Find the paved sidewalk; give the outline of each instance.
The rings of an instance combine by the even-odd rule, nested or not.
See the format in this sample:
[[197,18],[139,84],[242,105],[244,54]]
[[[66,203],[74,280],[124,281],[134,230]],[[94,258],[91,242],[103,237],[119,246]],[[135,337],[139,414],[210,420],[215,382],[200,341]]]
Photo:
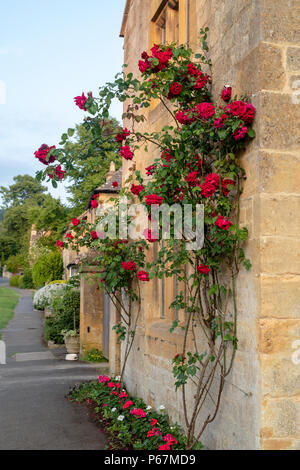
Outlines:
[[[7,352],[7,364],[0,367],[0,450],[43,450],[47,449],[94,450],[103,450],[105,446],[105,438],[99,430],[89,419],[86,407],[72,405],[64,398],[71,386],[81,381],[96,379],[99,374],[100,370],[90,364],[60,360],[46,348],[42,341],[42,313],[32,309],[32,292],[17,289],[20,293],[20,299],[13,318],[6,329],[2,330],[2,340],[6,342]],[[7,282],[0,278],[0,286],[6,286]]]

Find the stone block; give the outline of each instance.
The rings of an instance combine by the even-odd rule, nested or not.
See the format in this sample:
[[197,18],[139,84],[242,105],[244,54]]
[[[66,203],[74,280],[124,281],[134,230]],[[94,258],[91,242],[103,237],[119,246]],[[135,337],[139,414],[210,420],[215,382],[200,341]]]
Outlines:
[[290,439],[275,439],[277,438],[269,439],[265,439],[263,438],[261,442],[262,444],[262,450],[272,450],[276,451],[283,450],[299,450],[300,448],[300,440]]
[[285,276],[261,275],[261,300],[260,313],[261,317],[291,318],[300,318],[300,276],[294,275]]
[[299,365],[293,363],[291,355],[292,355],[293,350],[291,346],[291,341],[288,345],[291,350],[275,354],[265,354],[261,355],[261,366],[262,388],[262,394],[272,397],[293,396],[300,395],[300,382]]
[[259,174],[259,187],[260,191],[271,193],[289,193],[300,194],[300,155],[287,153],[284,152],[280,153],[264,151],[260,151]]
[[300,417],[300,399],[289,399],[283,398],[281,399],[263,399],[262,404],[262,411],[261,436],[264,438],[300,438],[300,433],[299,421]]
[[236,85],[237,93],[241,94],[242,93],[251,94],[256,93],[263,89],[268,90],[282,90],[285,84],[285,71],[283,61],[283,55],[282,48],[278,46],[263,42],[261,42],[253,49],[237,64],[237,76]]
[[284,195],[271,195],[261,194],[260,215],[260,231],[261,235],[275,235],[291,237],[299,237],[300,231],[300,218],[296,215],[300,213],[300,196]]
[[291,151],[300,149],[300,130],[299,126],[300,116],[300,106],[294,102],[290,94],[284,94],[268,92],[262,92],[261,103],[260,117],[261,127],[260,137],[262,149],[274,149],[286,151]]
[[286,53],[286,60],[287,70],[290,72],[295,72],[300,71],[300,47],[288,47]]
[[296,340],[300,338],[300,319],[284,319],[266,318],[259,321],[260,331],[260,351],[265,354],[272,354],[277,353],[281,354],[283,358],[291,360],[291,356],[293,351],[292,347],[292,343]]
[[264,274],[300,274],[300,261],[299,240],[298,238],[279,236],[275,237],[271,236],[266,237],[261,237],[260,246],[260,251],[261,273]]
[[298,0],[278,0],[274,1],[270,0],[261,0],[261,18],[262,36],[264,40],[277,43],[290,43],[299,44],[300,42],[299,15],[300,17],[300,5]]

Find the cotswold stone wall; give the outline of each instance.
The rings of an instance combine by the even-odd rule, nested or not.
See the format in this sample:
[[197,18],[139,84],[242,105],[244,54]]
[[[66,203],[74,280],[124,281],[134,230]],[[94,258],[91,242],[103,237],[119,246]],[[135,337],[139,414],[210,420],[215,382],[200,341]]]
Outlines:
[[[189,16],[187,20],[187,1],[179,0],[179,41],[184,42],[188,39],[195,52],[199,49],[198,35],[201,27],[210,27],[208,40],[213,67],[212,73],[214,99],[219,103],[219,94],[224,84],[232,85],[234,95],[246,94],[257,109],[255,124],[257,137],[240,156],[247,175],[241,202],[241,225],[247,226],[250,235],[245,251],[253,264],[250,272],[241,271],[238,280],[238,349],[233,370],[227,381],[219,414],[201,439],[208,448],[225,449],[300,449],[300,366],[295,359],[296,340],[300,340],[300,247],[299,241],[300,177],[300,93],[300,37],[299,24],[300,2],[295,0],[189,0]],[[137,332],[137,337],[128,366],[126,380],[131,392],[142,397],[153,406],[164,404],[173,418],[182,421],[180,394],[174,392],[171,361],[182,341],[181,333],[168,333],[175,313],[165,308],[165,318],[161,318],[162,288],[160,281],[154,280],[143,289],[142,315]],[[156,39],[151,19],[160,2],[159,0],[132,0],[124,30],[125,48],[125,62],[129,65],[128,70],[138,74],[137,65],[141,51],[148,50]],[[141,127],[153,130],[160,128],[170,120],[162,107],[154,103]],[[136,167],[144,173],[144,168],[151,164],[156,155],[154,149],[149,146],[149,153],[141,152],[135,154]],[[166,282],[164,301],[166,307],[171,301],[175,288],[172,282]],[[133,166],[132,162],[124,162],[123,173],[125,181]]]

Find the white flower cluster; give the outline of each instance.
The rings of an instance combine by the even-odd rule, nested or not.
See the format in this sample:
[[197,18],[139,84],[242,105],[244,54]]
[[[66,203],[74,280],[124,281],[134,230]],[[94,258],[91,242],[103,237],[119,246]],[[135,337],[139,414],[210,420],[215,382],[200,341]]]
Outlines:
[[48,307],[49,307],[51,303],[53,298],[60,290],[65,288],[67,286],[64,284],[51,284],[44,287],[35,292],[33,299],[33,305],[36,310],[43,310]]

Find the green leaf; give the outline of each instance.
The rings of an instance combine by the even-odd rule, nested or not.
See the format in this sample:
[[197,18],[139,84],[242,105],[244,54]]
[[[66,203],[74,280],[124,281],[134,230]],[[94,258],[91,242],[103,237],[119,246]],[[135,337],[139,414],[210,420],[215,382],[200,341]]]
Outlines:
[[215,295],[218,290],[218,285],[216,284],[212,286],[209,290],[209,296],[211,296]]
[[255,138],[256,134],[256,133],[252,127],[249,127],[248,130],[248,136],[251,138]]

